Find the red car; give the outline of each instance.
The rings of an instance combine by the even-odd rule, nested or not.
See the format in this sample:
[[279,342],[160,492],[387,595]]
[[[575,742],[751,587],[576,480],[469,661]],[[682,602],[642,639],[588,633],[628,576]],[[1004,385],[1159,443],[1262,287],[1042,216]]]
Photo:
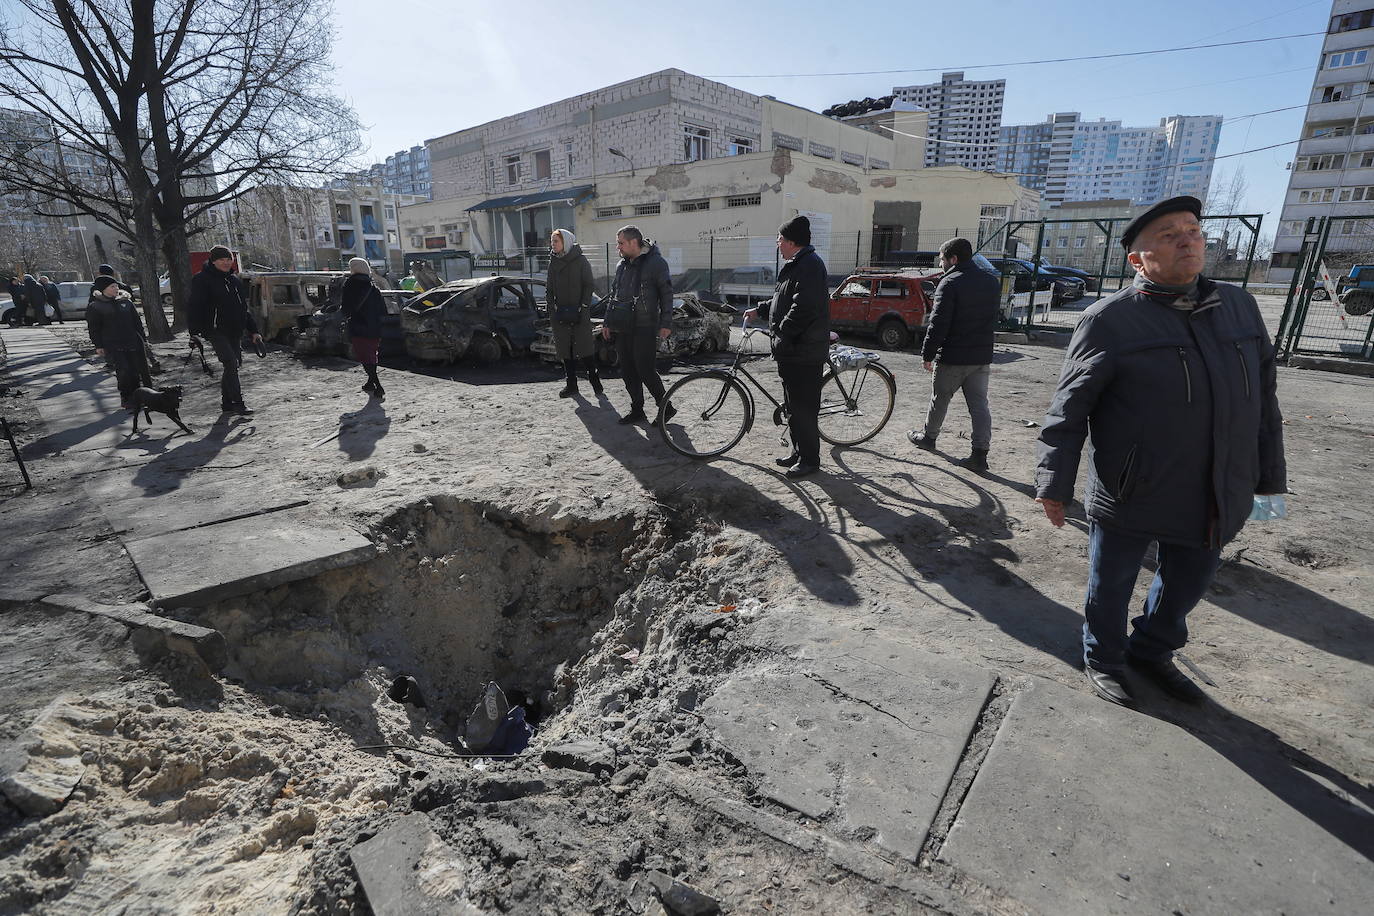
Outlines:
[[902,349],[925,333],[934,290],[941,274],[939,270],[861,269],[841,283],[831,296],[830,309],[830,326],[835,331],[875,335],[883,348],[891,350]]

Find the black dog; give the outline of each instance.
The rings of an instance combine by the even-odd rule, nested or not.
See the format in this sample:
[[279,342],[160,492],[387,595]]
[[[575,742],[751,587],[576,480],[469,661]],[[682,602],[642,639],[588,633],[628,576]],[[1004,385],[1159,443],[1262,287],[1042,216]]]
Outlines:
[[134,432],[138,432],[140,410],[144,415],[145,421],[151,425],[151,410],[166,414],[179,427],[188,434],[193,431],[179,418],[179,409],[183,393],[183,386],[167,386],[160,389],[140,387],[134,392],[133,401]]

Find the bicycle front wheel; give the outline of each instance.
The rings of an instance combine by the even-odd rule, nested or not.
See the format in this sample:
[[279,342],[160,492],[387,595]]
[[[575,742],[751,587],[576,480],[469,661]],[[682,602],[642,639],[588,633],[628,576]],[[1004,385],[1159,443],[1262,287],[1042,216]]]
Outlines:
[[667,390],[665,399],[676,411],[671,419],[660,421],[658,425],[665,442],[678,453],[691,458],[708,458],[722,454],[738,444],[753,423],[753,407],[749,393],[737,379],[726,373],[708,370],[687,375]]
[[896,389],[895,381],[890,371],[880,363],[869,363],[856,369],[829,370],[823,379],[819,417],[819,435],[831,444],[843,446],[857,445],[872,438],[884,427],[894,410]]

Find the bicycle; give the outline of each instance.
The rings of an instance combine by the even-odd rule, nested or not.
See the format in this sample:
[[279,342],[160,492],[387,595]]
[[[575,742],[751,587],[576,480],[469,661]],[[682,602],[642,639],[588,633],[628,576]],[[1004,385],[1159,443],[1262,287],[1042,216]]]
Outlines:
[[[788,416],[786,401],[780,402],[741,364],[748,340],[756,334],[773,335],[765,328],[747,328],[747,319],[741,323],[743,336],[730,369],[706,369],[686,375],[667,390],[664,401],[676,409],[669,420],[667,411],[660,412],[657,424],[666,443],[675,451],[687,457],[702,459],[720,456],[738,444],[752,427],[756,413],[755,399],[740,377],[748,381],[774,405],[773,424],[786,427]],[[854,446],[876,436],[890,419],[895,405],[896,386],[894,376],[875,354],[832,343],[822,384],[819,423],[821,438],[832,445]]]

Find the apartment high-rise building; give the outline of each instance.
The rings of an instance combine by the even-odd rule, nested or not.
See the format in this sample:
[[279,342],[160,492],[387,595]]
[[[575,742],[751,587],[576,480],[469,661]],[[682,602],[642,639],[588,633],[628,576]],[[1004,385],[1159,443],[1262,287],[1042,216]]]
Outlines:
[[943,73],[940,83],[893,88],[893,94],[898,100],[914,104],[929,111],[925,167],[956,165],[978,170],[995,170],[997,163],[997,147],[1005,89],[1005,80],[965,81],[963,71]]
[[1156,127],[1123,127],[1121,121],[1085,121],[1077,111],[1052,114],[1043,123],[1001,127],[995,168],[1016,175],[1025,186],[1041,191],[1044,205],[1053,207],[1065,201],[1128,200],[1137,205],[1183,194],[1206,198],[1223,120],[1219,115],[1184,116],[1178,115],[1162,118]]
[[1340,216],[1368,215],[1374,208],[1374,72],[1374,2],[1370,0],[1334,0],[1299,142],[1291,167],[1289,184],[1275,238],[1269,281],[1289,282],[1298,261],[1308,220],[1318,217],[1334,217],[1327,241],[1328,260],[1341,264],[1340,252],[1353,258],[1374,251],[1374,220],[1339,220]]

